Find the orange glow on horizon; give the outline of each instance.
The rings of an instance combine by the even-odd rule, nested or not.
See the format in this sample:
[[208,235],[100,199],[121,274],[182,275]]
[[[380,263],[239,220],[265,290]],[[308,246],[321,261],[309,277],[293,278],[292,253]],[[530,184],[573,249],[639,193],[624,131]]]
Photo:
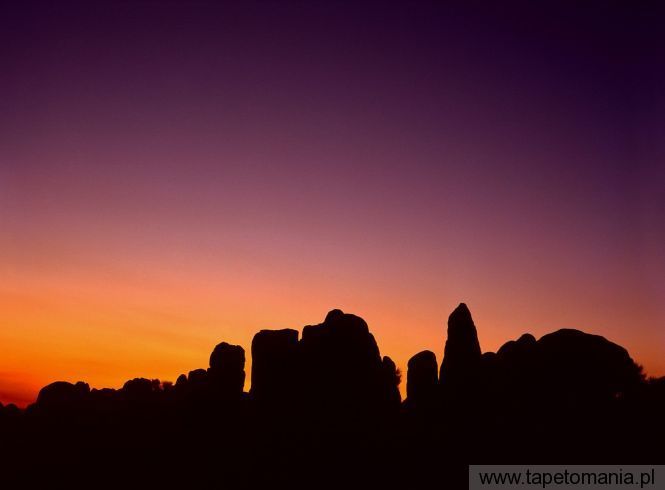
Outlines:
[[[632,311],[601,328],[593,327],[593,311],[557,312],[544,305],[522,310],[516,316],[514,308],[500,300],[474,300],[455,298],[451,291],[440,295],[450,299],[445,303],[438,300],[439,292],[409,290],[405,284],[387,286],[374,278],[346,289],[344,277],[279,286],[278,278],[266,274],[257,289],[251,281],[230,279],[231,289],[224,280],[191,271],[180,279],[170,270],[130,270],[116,265],[106,275],[94,276],[89,272],[70,270],[66,277],[41,269],[38,274],[28,274],[28,267],[9,276],[0,289],[0,343],[2,347],[0,377],[0,402],[24,406],[33,401],[41,387],[55,380],[86,381],[93,387],[120,387],[128,378],[141,377],[175,380],[178,375],[200,367],[207,367],[209,354],[217,343],[225,341],[243,346],[247,354],[246,386],[249,390],[251,366],[250,345],[254,333],[264,328],[297,328],[322,321],[327,311],[337,307],[365,318],[376,338],[382,354],[394,358],[403,374],[401,389],[404,396],[406,377],[406,361],[422,349],[434,350],[440,363],[443,350],[447,316],[461,299],[469,304],[477,326],[483,351],[494,351],[505,342],[527,331],[538,336],[558,328],[571,326],[602,335],[626,347],[637,362],[644,364],[650,375],[665,374],[665,364],[653,339],[638,337],[620,327],[627,320],[647,321],[648,313],[640,320]],[[473,296],[480,298],[484,292],[477,291]]]

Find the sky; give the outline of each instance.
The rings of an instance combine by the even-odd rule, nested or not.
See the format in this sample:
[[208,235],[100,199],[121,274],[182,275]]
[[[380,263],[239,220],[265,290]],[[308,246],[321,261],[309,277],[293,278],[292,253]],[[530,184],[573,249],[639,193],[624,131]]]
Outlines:
[[602,335],[626,347],[651,376],[665,376],[665,96],[658,24],[649,6],[562,2],[483,3],[255,2],[117,2],[3,3],[0,14],[0,403],[30,404],[41,387],[55,380],[86,381],[93,387],[118,387],[135,376],[173,380],[181,373],[207,365],[210,352],[221,341],[239,344],[249,353],[253,334],[264,328],[297,328],[320,322],[333,307],[364,317],[382,352],[395,360],[405,375],[406,361],[424,348],[443,356],[447,315],[463,300],[472,310],[483,351],[492,351],[527,331],[539,336],[560,328],[575,328]]

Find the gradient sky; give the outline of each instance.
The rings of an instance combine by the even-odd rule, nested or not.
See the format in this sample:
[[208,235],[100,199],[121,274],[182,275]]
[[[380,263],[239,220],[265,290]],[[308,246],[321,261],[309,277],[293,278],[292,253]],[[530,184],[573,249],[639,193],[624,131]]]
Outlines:
[[322,321],[327,311],[336,307],[366,318],[382,350],[404,368],[409,357],[424,348],[442,355],[447,315],[462,300],[471,306],[484,352],[528,331],[538,336],[568,326],[603,335],[627,348],[650,375],[665,375],[665,102],[662,63],[651,13],[561,2],[496,7],[338,2],[323,4],[266,2],[219,5],[196,2],[58,2],[9,6],[7,1],[0,11],[0,402],[29,403],[41,386],[58,379],[115,387],[136,376],[173,380],[181,373],[206,365],[213,346],[223,340],[249,348],[253,334],[261,328],[297,328]]

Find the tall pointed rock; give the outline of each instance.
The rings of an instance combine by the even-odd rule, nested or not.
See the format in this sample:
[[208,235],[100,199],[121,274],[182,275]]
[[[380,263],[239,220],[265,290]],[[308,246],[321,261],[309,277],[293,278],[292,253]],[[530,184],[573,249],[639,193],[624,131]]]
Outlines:
[[440,383],[444,390],[464,391],[470,387],[476,377],[481,355],[481,351],[477,335],[477,331],[470,312],[466,304],[462,303],[450,315],[448,321],[447,339],[440,372]]

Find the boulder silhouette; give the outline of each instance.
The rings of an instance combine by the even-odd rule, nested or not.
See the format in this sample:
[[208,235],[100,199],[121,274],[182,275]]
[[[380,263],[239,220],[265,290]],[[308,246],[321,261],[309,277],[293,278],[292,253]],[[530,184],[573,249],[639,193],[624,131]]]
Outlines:
[[40,409],[51,411],[72,410],[82,407],[86,402],[90,393],[90,389],[88,384],[83,382],[72,383],[63,381],[58,381],[48,385],[41,389],[37,397],[36,406]]
[[409,359],[407,366],[407,399],[408,403],[414,405],[429,404],[433,402],[438,392],[438,365],[436,355],[428,350],[420,352]]
[[360,317],[337,310],[332,310],[327,315],[323,323],[304,327],[300,344],[301,396],[306,396],[308,401],[325,410],[335,409],[339,413],[353,411],[354,406],[360,412],[375,408],[387,399],[383,365],[377,344],[365,321]]
[[536,370],[538,374],[541,387],[555,401],[572,400],[576,402],[610,400],[633,389],[642,381],[641,369],[633,360],[624,348],[600,336],[572,329],[563,329],[541,337],[537,343]]
[[443,389],[449,392],[456,392],[467,391],[474,387],[477,378],[481,353],[476,327],[474,323],[470,312],[466,304],[462,303],[450,314],[448,321],[447,338],[440,373],[440,383]]
[[144,404],[153,402],[157,399],[160,387],[160,383],[159,380],[153,380],[145,378],[135,378],[126,382],[121,390],[122,396],[125,401],[132,403]]
[[178,389],[180,387],[184,387],[187,383],[187,375],[183,374],[180,374],[177,379],[175,385],[176,389]]
[[195,392],[200,393],[209,391],[209,375],[206,369],[199,368],[189,372],[186,379],[186,383],[180,381],[186,388],[189,393]]
[[212,397],[209,379],[209,375],[206,369],[199,368],[191,371],[187,375],[181,374],[177,379],[174,388],[174,396],[179,403],[198,405],[209,403]]
[[515,382],[535,382],[534,373],[536,359],[538,355],[538,346],[535,338],[532,334],[525,333],[515,341],[509,341],[502,346],[496,353],[496,359],[500,366],[503,376],[508,376]]
[[572,408],[582,405],[592,407],[596,403],[610,400],[635,388],[642,380],[641,368],[633,361],[626,350],[603,337],[572,329],[563,329],[544,336],[537,341],[531,334],[524,334],[516,341],[509,341],[498,350],[495,362],[492,366],[492,384],[497,395],[514,404],[528,401],[546,404],[550,407],[563,407]]
[[497,352],[497,356],[506,358],[515,359],[528,355],[534,348],[536,344],[536,339],[532,334],[525,333],[516,341],[509,341],[502,346]]
[[177,378],[174,385],[173,394],[174,398],[181,404],[187,396],[188,384],[187,375],[181,373]]
[[283,329],[281,330],[262,330],[253,337],[251,349],[252,357],[251,388],[250,392],[253,398],[257,400],[272,402],[287,400],[295,396],[298,364],[298,331],[291,329]]
[[239,398],[243,392],[245,377],[245,353],[243,347],[222,342],[215,347],[210,357],[210,366],[208,370],[209,380],[211,387],[217,395],[227,398]]
[[484,353],[481,359],[481,376],[482,388],[486,395],[490,396],[496,401],[501,399],[503,408],[507,410],[522,410],[535,401],[534,397],[539,377],[536,364],[538,353],[537,341],[533,335],[527,333],[514,340],[509,341],[502,345],[496,353]]

